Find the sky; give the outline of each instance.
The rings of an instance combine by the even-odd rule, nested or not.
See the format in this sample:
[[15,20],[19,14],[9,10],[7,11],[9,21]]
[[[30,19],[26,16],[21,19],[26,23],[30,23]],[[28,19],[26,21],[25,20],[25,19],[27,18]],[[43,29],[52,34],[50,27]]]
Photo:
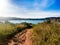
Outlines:
[[52,17],[60,17],[60,0],[0,0],[0,17],[13,17],[26,18],[39,18]]

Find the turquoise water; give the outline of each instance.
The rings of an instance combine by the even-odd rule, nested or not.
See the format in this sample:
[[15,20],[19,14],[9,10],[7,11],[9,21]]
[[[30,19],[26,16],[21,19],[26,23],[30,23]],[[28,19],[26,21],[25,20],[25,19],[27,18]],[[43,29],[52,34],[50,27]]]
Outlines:
[[46,20],[10,20],[11,23],[20,23],[24,22],[36,24],[44,22]]

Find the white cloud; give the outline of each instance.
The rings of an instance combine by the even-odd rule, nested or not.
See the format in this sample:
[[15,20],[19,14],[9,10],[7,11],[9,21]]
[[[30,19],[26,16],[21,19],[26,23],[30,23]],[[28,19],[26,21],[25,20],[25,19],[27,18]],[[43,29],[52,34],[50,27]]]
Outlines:
[[35,1],[34,5],[36,9],[44,9],[49,7],[55,3],[55,0],[41,0],[39,4],[38,1],[39,0],[35,0]]
[[6,0],[0,0],[0,16],[6,16],[7,6],[8,8],[7,4],[8,6],[8,1]]
[[[9,5],[8,0],[0,0],[0,16],[5,17],[14,17],[27,18],[40,18],[51,17],[55,17],[59,16],[60,18],[60,11],[58,12],[53,11],[45,12],[47,11],[34,10],[27,10],[26,8],[22,8],[18,7],[15,5],[10,4]],[[43,4],[43,3],[40,4],[44,7],[48,5],[45,5],[48,3],[44,4],[46,3]],[[44,0],[46,1],[48,0]],[[51,5],[50,3],[49,5]]]

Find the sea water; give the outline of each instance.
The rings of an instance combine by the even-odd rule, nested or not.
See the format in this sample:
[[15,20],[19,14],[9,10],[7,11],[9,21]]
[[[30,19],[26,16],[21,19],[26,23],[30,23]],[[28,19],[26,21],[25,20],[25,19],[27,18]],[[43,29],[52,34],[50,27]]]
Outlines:
[[24,22],[36,24],[44,22],[46,20],[11,20],[8,22],[15,23],[20,23]]

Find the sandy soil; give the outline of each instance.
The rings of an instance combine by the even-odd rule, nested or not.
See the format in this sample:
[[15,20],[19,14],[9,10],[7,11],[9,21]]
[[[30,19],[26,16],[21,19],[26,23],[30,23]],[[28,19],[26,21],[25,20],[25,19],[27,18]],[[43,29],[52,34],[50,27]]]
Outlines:
[[30,38],[31,33],[30,30],[32,29],[25,29],[27,30],[22,33],[20,33],[16,34],[11,40],[10,39],[8,45],[32,45],[32,42]]

